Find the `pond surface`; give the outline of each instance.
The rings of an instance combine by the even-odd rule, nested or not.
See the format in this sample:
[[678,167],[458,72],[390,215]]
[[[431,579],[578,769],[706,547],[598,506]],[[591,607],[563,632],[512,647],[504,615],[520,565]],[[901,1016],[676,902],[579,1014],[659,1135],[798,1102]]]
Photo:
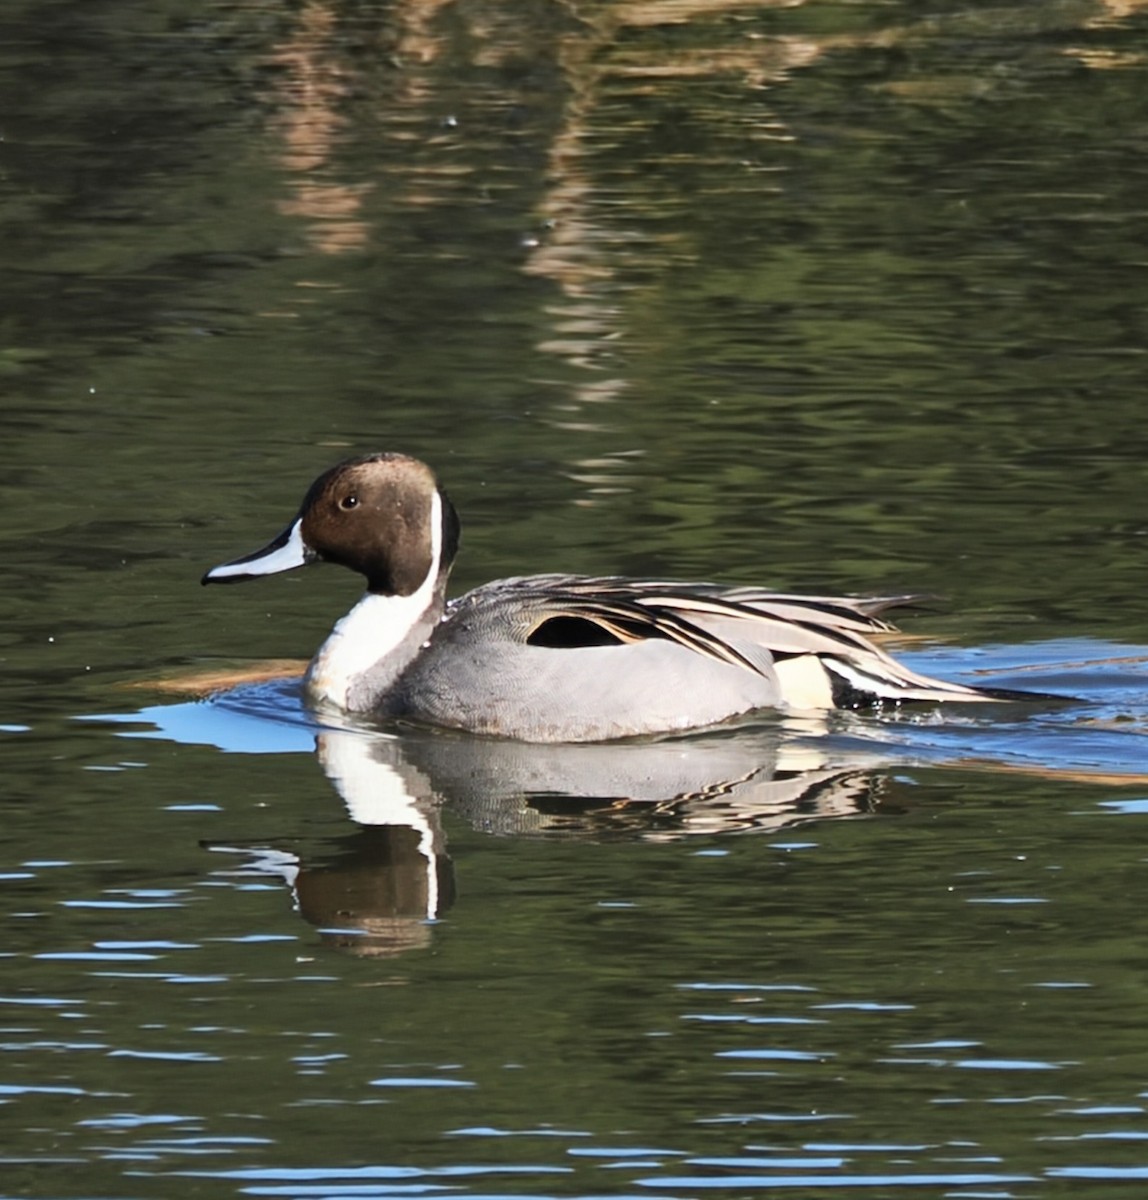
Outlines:
[[[791,1196],[1142,1197],[1148,1173],[1148,422],[1148,5],[1134,1],[1017,3],[467,2],[8,0],[0,14],[0,530],[6,565],[0,694],[0,1195],[36,1197]],[[917,670],[1073,698],[981,710],[769,717],[679,740],[596,747],[535,747],[317,722],[288,676],[219,690],[222,673],[308,657],[357,588],[336,569],[201,592],[199,574],[280,530],[312,477],[341,456],[380,448],[416,453],[436,466],[464,519],[456,591],[501,575],[555,570],[749,582],[818,593],[923,593],[940,598],[905,616],[898,650]]]

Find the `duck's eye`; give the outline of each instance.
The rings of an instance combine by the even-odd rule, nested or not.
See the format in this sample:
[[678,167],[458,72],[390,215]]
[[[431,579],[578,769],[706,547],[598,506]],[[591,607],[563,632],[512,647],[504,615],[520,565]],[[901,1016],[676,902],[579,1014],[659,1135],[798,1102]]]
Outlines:
[[348,495],[341,498],[338,503],[340,508],[344,511],[348,511],[357,507],[359,502],[358,497],[354,495]]

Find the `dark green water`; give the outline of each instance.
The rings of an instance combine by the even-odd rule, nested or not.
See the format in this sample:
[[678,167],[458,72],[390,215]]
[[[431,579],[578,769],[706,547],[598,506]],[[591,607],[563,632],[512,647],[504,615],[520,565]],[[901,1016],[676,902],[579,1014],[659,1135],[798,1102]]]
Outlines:
[[[1140,1197],[1148,1177],[1148,558],[1148,13],[1140,3],[367,3],[7,2],[0,16],[0,528],[6,575],[0,631],[0,1195],[7,1197],[793,1196]],[[528,751],[439,737],[378,738],[315,726],[290,685],[262,685],[200,703],[133,684],[267,657],[308,657],[356,587],[334,570],[203,593],[200,572],[281,529],[312,476],[347,452],[402,448],[435,464],[464,518],[458,589],[504,574],[564,570],[745,581],[818,592],[929,592],[945,601],[905,620],[913,665],[948,676],[1068,692],[1077,702],[984,714],[776,722],[654,746]]]

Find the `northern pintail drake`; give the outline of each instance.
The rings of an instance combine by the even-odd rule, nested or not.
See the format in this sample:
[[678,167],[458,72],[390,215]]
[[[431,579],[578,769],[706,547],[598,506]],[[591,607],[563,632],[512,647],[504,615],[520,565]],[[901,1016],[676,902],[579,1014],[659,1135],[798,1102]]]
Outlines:
[[396,453],[378,453],[341,462],[314,481],[290,525],[264,548],[208,570],[202,583],[233,583],[321,562],[339,563],[366,577],[367,593],[338,623],[307,669],[304,687],[316,705],[534,742],[586,742],[686,730],[712,725],[758,709],[821,710],[903,701],[983,702],[1016,696],[932,679],[902,666],[870,639],[893,628],[875,614],[913,597],[835,598],[780,594],[757,588],[552,574],[494,580],[448,603],[445,589],[460,537],[458,516],[431,469],[419,460]]

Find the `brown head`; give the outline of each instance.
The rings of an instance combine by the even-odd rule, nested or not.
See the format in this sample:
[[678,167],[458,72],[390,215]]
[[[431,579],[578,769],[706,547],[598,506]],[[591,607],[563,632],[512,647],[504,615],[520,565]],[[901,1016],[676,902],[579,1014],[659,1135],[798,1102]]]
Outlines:
[[457,515],[430,468],[417,459],[395,453],[378,453],[342,462],[321,475],[308,490],[295,520],[274,540],[256,553],[219,565],[206,573],[202,583],[236,582],[321,561],[338,563],[366,576],[369,591],[385,595],[412,595],[432,572],[445,579],[457,550],[459,531]]

